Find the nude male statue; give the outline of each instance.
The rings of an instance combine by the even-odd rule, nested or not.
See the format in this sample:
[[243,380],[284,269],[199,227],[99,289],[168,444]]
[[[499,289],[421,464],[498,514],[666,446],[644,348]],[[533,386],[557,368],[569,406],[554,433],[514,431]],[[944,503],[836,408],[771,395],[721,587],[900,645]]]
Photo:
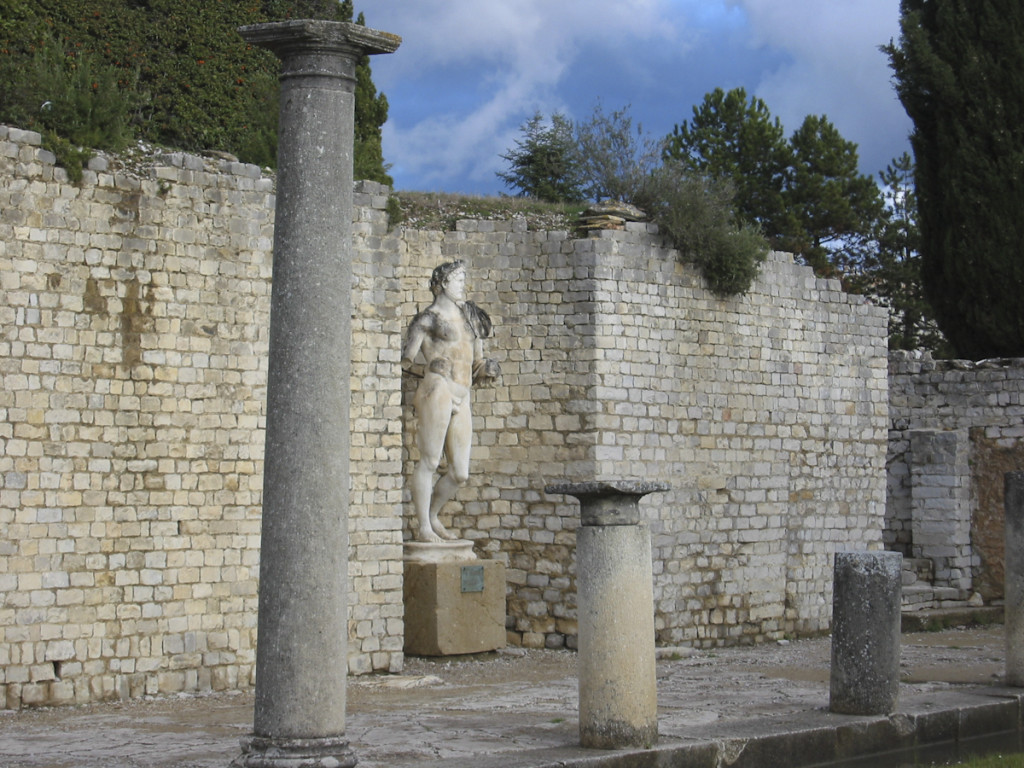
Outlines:
[[[468,479],[472,437],[471,388],[474,383],[493,380],[501,374],[498,362],[483,357],[483,339],[491,335],[491,320],[484,311],[466,299],[466,270],[462,260],[442,264],[434,269],[429,284],[435,298],[430,307],[416,315],[410,324],[402,354],[402,367],[415,374],[418,357],[423,361],[422,378],[414,398],[417,421],[417,441],[420,457],[412,478],[412,498],[416,516],[416,538],[423,543],[457,539],[439,522],[438,513]],[[448,470],[434,485],[432,477],[440,464],[442,451],[447,460]]]

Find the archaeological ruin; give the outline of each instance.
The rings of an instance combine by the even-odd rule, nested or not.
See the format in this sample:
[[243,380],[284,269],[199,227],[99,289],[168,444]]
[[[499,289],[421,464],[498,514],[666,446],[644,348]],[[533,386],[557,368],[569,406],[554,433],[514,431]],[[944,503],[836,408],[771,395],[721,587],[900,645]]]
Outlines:
[[[355,188],[351,324],[348,658],[336,660],[354,674],[403,669],[403,541],[413,537],[408,478],[415,461],[412,380],[400,366],[402,336],[415,312],[430,302],[427,279],[440,262],[462,258],[474,274],[469,298],[487,308],[495,325],[488,352],[501,363],[500,382],[474,393],[473,473],[442,522],[506,571],[507,642],[528,647],[577,647],[575,539],[580,505],[544,488],[553,483],[628,479],[670,485],[639,504],[651,532],[655,637],[658,644],[709,647],[823,633],[831,624],[833,555],[840,551],[895,549],[913,563],[904,591],[918,606],[1000,600],[1002,560],[990,540],[1001,521],[1003,472],[1021,465],[1024,449],[1021,360],[966,364],[887,352],[886,312],[779,253],[770,256],[748,295],[717,297],[647,223],[601,232],[537,231],[520,219],[459,221],[450,232],[415,230],[388,221],[388,188],[361,181]],[[164,693],[248,689],[254,680],[275,180],[256,167],[221,158],[167,152],[130,167],[113,158],[95,157],[80,184],[71,183],[33,132],[0,128],[0,708],[63,704]]]

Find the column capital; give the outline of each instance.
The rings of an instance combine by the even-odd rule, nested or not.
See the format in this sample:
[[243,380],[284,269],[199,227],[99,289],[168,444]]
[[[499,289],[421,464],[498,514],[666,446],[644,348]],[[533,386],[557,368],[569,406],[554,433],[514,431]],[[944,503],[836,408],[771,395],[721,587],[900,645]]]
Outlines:
[[615,481],[564,482],[545,486],[545,492],[549,494],[561,494],[573,496],[581,502],[581,524],[585,526],[604,525],[637,525],[640,521],[638,500],[649,493],[670,491],[671,485],[661,482],[637,481],[622,480]]
[[391,53],[397,50],[401,42],[401,36],[372,29],[353,23],[311,19],[301,19],[244,26],[238,29],[239,34],[249,43],[270,49],[282,59],[294,53],[305,53],[313,50],[356,57],[364,55]]

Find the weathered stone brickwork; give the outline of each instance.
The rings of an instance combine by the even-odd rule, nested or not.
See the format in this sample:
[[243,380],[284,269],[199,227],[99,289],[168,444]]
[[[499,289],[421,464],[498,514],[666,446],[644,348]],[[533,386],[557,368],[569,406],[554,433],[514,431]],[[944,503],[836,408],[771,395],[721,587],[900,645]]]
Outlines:
[[747,297],[728,299],[714,297],[645,224],[580,240],[559,232],[531,232],[514,222],[462,222],[454,233],[406,233],[405,294],[415,298],[403,311],[407,319],[430,300],[425,279],[441,259],[464,258],[470,267],[470,297],[492,314],[496,331],[489,347],[504,369],[498,386],[475,394],[476,443],[471,484],[451,517],[454,529],[479,542],[481,552],[508,564],[510,638],[526,645],[555,647],[575,641],[574,539],[579,507],[541,491],[551,481],[625,478],[666,481],[676,490],[644,500],[654,536],[656,618],[659,642],[708,646],[826,630],[830,617],[832,553],[838,549],[881,548],[887,394],[884,313],[775,253]]
[[886,548],[900,551],[909,557],[926,557],[934,563],[936,585],[958,589],[963,599],[974,590],[987,600],[1003,597],[1003,474],[1024,466],[1024,360],[936,361],[926,354],[895,352],[890,355],[890,431],[888,457],[888,498],[885,533]]
[[[180,154],[167,155],[138,175],[96,161],[80,185],[69,184],[34,134],[0,127],[0,652],[0,706],[67,703],[146,694],[246,687],[253,681],[274,183],[253,166]],[[376,274],[386,261],[357,265],[354,330],[362,339],[353,362],[350,670],[401,669],[402,659],[400,485],[399,384],[378,376],[398,359],[381,335],[398,331],[385,316],[387,283]],[[384,213],[364,208],[355,227],[366,240]],[[373,202],[365,192],[355,202]]]
[[[466,259],[470,297],[491,314],[496,329],[487,350],[503,367],[500,381],[474,393],[475,443],[471,479],[444,521],[508,568],[508,637],[523,645],[556,647],[575,644],[575,502],[542,493],[548,482],[627,478],[669,482],[674,491],[649,497],[641,504],[653,533],[658,641],[709,646],[823,631],[829,623],[833,551],[882,547],[886,413],[885,314],[778,254],[772,255],[748,296],[721,300],[644,224],[589,237],[528,229],[524,221],[461,221],[453,233],[389,228],[386,188],[364,182],[356,191],[353,316],[349,668],[354,673],[403,667],[402,538],[410,513],[404,478],[415,456],[411,392],[399,364],[402,335],[413,314],[431,301],[426,279],[439,261]],[[247,687],[253,675],[273,202],[272,181],[250,165],[180,154],[162,156],[135,174],[98,160],[80,184],[70,184],[31,132],[0,129],[0,706],[55,704],[143,694]]]

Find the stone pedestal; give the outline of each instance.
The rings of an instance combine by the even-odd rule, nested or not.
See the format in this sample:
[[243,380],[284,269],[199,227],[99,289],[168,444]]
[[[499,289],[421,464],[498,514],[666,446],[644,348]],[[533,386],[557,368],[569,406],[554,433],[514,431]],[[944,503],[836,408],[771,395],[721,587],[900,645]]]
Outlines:
[[650,533],[641,519],[637,501],[646,494],[670,489],[663,483],[562,483],[545,488],[546,492],[572,495],[581,501],[581,526],[577,532],[577,559],[579,714],[580,744],[585,747],[605,749],[648,748],[658,742],[652,563]]
[[834,568],[831,669],[830,682],[830,710],[835,713],[857,715],[889,714],[895,710],[898,697],[899,679],[902,556],[899,552],[836,552]]
[[396,50],[398,37],[347,23],[301,20],[240,28],[244,40],[270,49],[282,60],[278,168],[273,265],[261,545],[254,734],[243,741],[239,764],[248,768],[352,766],[357,762],[345,739],[345,719],[348,621],[347,614],[351,272],[355,66],[360,56]]
[[505,647],[506,586],[504,565],[500,562],[483,560],[461,560],[442,562],[423,562],[407,559],[404,564],[405,653],[410,655],[441,656],[478,653]]
[[477,560],[471,540],[454,540],[439,542],[423,542],[409,541],[404,543],[404,558],[405,562],[423,563],[462,562]]
[[1009,472],[1004,475],[1005,491],[1005,584],[1004,588],[1005,606],[1004,622],[1006,657],[1006,684],[1024,688],[1024,472]]

